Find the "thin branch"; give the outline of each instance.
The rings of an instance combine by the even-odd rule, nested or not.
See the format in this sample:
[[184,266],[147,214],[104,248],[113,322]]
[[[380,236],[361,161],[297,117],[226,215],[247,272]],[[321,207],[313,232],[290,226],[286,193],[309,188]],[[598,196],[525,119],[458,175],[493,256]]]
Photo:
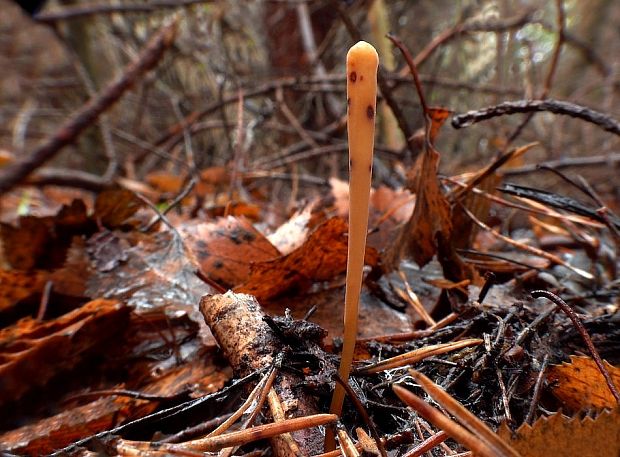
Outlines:
[[532,297],[537,298],[543,297],[551,301],[567,315],[579,333],[606,382],[610,391],[618,404],[620,406],[620,393],[614,383],[614,381],[602,360],[583,324],[576,313],[562,298],[551,292],[544,290],[535,290],[531,292]]
[[159,32],[152,38],[139,56],[127,66],[121,76],[105,88],[97,97],[90,100],[77,111],[53,136],[49,138],[27,158],[11,165],[0,171],[0,194],[6,192],[22,182],[31,173],[37,168],[55,156],[62,148],[75,141],[84,130],[95,122],[99,116],[108,109],[147,72],[156,66],[166,50],[171,46],[175,38],[177,21],[173,22],[161,28]]
[[[555,44],[549,68],[544,83],[543,89],[537,98],[540,99],[545,99],[548,95],[551,89],[553,80],[556,72],[561,52],[565,39],[565,18],[563,0],[556,0],[557,20],[558,37]],[[510,136],[507,141],[505,148],[507,148],[521,133],[531,120],[536,113],[531,112],[521,123]]]
[[506,102],[496,105],[454,116],[452,119],[452,126],[457,129],[463,128],[482,121],[505,115],[509,115],[517,113],[546,112],[573,117],[592,123],[607,131],[620,136],[620,122],[617,120],[605,114],[580,105],[567,102],[550,99],[544,100],[522,100],[510,102]]
[[334,378],[344,389],[347,395],[354,405],[354,406],[368,428],[382,457],[387,457],[387,452],[382,442],[377,429],[372,419],[369,415],[360,399],[347,380],[344,380],[336,371],[334,374]]
[[580,156],[564,158],[545,162],[538,164],[530,164],[519,167],[507,169],[503,171],[503,176],[512,176],[525,174],[529,174],[533,172],[542,171],[551,168],[558,170],[559,169],[575,167],[602,166],[607,166],[611,168],[615,167],[620,161],[620,153],[609,153],[609,154],[584,157]]

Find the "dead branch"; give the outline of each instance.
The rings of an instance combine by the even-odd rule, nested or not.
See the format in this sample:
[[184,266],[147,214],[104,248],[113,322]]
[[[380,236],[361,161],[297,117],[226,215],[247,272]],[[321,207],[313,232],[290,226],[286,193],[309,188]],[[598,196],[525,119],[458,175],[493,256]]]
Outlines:
[[454,116],[452,120],[452,126],[457,129],[468,127],[475,123],[501,116],[519,113],[529,113],[546,111],[561,115],[565,115],[583,120],[594,124],[605,130],[620,136],[620,122],[613,118],[605,114],[586,107],[568,102],[549,99],[544,100],[522,100],[511,102],[506,102],[496,105]]
[[[532,21],[534,10],[527,10],[520,15],[500,20],[495,20],[486,22],[476,21],[458,23],[451,28],[446,30],[433,39],[426,47],[415,56],[414,62],[417,68],[424,63],[439,47],[463,34],[477,32],[501,32],[521,28]],[[408,73],[408,68],[402,70],[403,75]]]
[[[282,343],[263,319],[264,315],[256,299],[250,295],[227,292],[226,294],[204,296],[200,303],[200,310],[223,352],[237,376],[242,376],[273,364],[277,354],[281,353],[283,349]],[[316,413],[314,399],[295,387],[301,380],[298,376],[289,371],[282,370],[274,384],[274,388],[286,407],[285,413],[287,418],[307,416]],[[292,433],[293,438],[303,455],[315,455],[321,451],[324,437],[313,428]],[[287,444],[275,441],[274,447],[280,455],[285,455],[282,450]]]
[[137,58],[128,65],[120,76],[106,87],[97,97],[91,99],[76,112],[59,130],[36,149],[28,158],[10,165],[0,172],[0,194],[9,190],[22,182],[27,176],[44,163],[54,157],[62,148],[75,141],[84,130],[95,122],[100,115],[108,109],[147,72],[156,66],[166,50],[173,43],[176,33],[176,20],[164,26],[150,41]]
[[545,162],[538,164],[534,164],[524,165],[520,167],[510,168],[503,171],[503,176],[511,176],[527,174],[539,171],[545,171],[550,168],[559,169],[577,167],[606,166],[614,168],[620,161],[620,153],[611,153],[604,155],[599,155],[587,157],[569,157]]

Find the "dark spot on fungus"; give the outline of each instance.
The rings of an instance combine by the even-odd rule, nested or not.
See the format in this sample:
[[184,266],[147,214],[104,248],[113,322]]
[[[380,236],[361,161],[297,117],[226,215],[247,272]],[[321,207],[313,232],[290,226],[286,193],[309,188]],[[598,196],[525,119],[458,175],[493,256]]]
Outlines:
[[356,82],[357,78],[357,74],[354,70],[353,72],[351,72],[349,76],[349,80],[353,83]]
[[363,75],[360,75],[360,82],[363,81],[364,78]]
[[352,170],[353,168],[353,161],[351,158],[349,161],[349,169]]
[[367,113],[366,111],[367,116],[369,119],[373,119],[374,117],[374,108],[372,106],[368,106],[367,109]]
[[351,104],[351,100],[349,96],[347,99],[347,105],[349,108]]
[[221,269],[224,265],[222,261],[218,260],[216,260],[213,265],[214,268],[217,269]]

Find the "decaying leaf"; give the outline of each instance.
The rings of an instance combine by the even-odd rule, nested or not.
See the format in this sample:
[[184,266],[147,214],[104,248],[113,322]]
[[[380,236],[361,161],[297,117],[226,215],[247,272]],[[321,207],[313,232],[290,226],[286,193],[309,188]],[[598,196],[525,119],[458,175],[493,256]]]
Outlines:
[[100,193],[95,201],[94,216],[103,226],[110,228],[115,228],[120,227],[142,206],[142,202],[138,199],[134,193],[126,189],[113,189],[107,190]]
[[71,368],[79,362],[83,355],[99,348],[103,342],[107,341],[122,331],[127,321],[129,311],[121,302],[108,300],[96,300],[56,319],[41,323],[31,318],[25,318],[13,326],[0,330],[0,404],[17,399],[26,391],[38,385],[42,385],[59,372]]
[[204,274],[214,281],[225,287],[234,287],[247,280],[249,276],[252,263],[270,260],[276,258],[282,254],[258,231],[246,220],[242,218],[226,217],[211,223],[204,223],[191,225],[187,224],[182,227],[181,231],[186,239],[185,243],[198,261]]
[[[161,402],[134,399],[130,397],[110,395],[87,403],[83,405],[78,405],[50,417],[42,419],[0,435],[0,449],[14,453],[34,455],[44,455],[64,447],[78,440],[115,427],[126,421],[142,417],[154,411]],[[140,386],[134,386],[145,394],[172,397],[184,391],[189,386],[200,385],[203,395],[220,389],[230,377],[230,371],[214,365],[211,358],[200,357],[185,363],[181,366],[174,366]]]
[[412,215],[408,222],[402,227],[385,257],[385,263],[389,270],[395,268],[403,257],[411,257],[421,266],[426,265],[433,257],[437,251],[438,236],[445,240],[449,240],[452,229],[450,207],[440,188],[437,173],[439,153],[430,145],[424,153],[416,195],[416,204]]
[[43,217],[29,216],[20,217],[14,225],[0,224],[0,233],[5,261],[13,268],[23,270],[29,270],[37,268],[51,269],[60,267],[64,263],[66,254],[74,236],[79,235],[91,235],[96,225],[88,218],[85,204],[80,200],[75,200],[69,205],[63,205],[56,215]]
[[[403,223],[410,218],[414,208],[415,198],[407,189],[394,190],[385,186],[381,186],[375,189],[371,189],[369,213],[369,231],[366,244],[378,250],[382,250],[393,242],[394,230],[398,225]],[[349,191],[348,183],[334,178],[329,179],[333,201],[333,206],[338,216],[345,219],[348,217],[349,209],[348,205]]]
[[[87,265],[83,268],[88,268],[90,273],[87,284],[87,295],[94,297],[102,296],[121,300],[140,311],[163,307],[183,309],[190,313],[190,317],[197,317],[195,305],[203,294],[215,292],[196,276],[197,268],[180,240],[169,233],[162,232],[155,234],[149,234],[113,232],[103,232],[89,240],[87,248],[88,254]],[[103,244],[111,245],[109,249],[102,249]]]
[[301,210],[297,212],[286,222],[279,227],[274,232],[267,236],[269,240],[278,250],[281,254],[285,255],[300,247],[306,239],[310,230],[310,224],[314,205],[310,204]]
[[[613,408],[618,404],[609,389],[604,378],[593,359],[587,357],[571,356],[571,363],[564,363],[560,365],[549,367],[547,374],[547,381],[551,383],[551,388],[554,395],[573,411],[591,408]],[[604,362],[614,381],[616,386],[620,388],[620,369]]]
[[[241,285],[235,288],[235,292],[240,292],[254,295],[259,301],[273,298],[292,289],[303,290],[316,281],[325,281],[330,280],[341,274],[346,270],[347,255],[347,224],[342,218],[332,218],[320,225],[309,237],[303,245],[289,254],[275,259],[252,264],[249,278]],[[367,248],[366,263],[372,265],[377,263],[377,252]]]
[[500,428],[497,433],[524,457],[553,457],[557,456],[568,457],[614,457],[620,455],[620,409],[616,408],[612,411],[603,411],[594,419],[587,417],[583,420],[578,417],[569,418],[559,413],[546,418],[540,418],[531,426],[527,424],[522,425],[516,432],[512,433],[504,423]]

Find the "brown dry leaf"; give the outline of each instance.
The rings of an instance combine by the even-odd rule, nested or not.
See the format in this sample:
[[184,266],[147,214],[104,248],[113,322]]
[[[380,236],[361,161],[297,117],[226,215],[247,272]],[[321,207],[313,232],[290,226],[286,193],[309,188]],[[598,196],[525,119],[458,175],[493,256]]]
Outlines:
[[122,226],[142,206],[142,202],[136,197],[134,193],[126,189],[112,189],[105,190],[98,195],[95,202],[94,213],[94,217],[103,225],[109,228],[117,228]]
[[616,408],[612,411],[603,411],[594,419],[588,417],[582,420],[578,417],[568,418],[559,412],[547,418],[541,418],[532,425],[524,424],[513,434],[504,423],[497,432],[500,436],[524,457],[615,457],[620,456],[620,409]]
[[186,224],[179,229],[184,236],[186,245],[196,258],[204,274],[214,281],[226,287],[234,287],[246,281],[250,274],[251,263],[270,260],[281,256],[280,252],[259,232],[246,220],[242,218],[226,217],[212,223]]
[[[289,254],[272,260],[252,264],[250,276],[246,282],[235,288],[235,292],[246,293],[256,296],[259,301],[273,298],[293,289],[304,290],[315,281],[327,281],[335,278],[346,270],[347,252],[347,224],[342,218],[332,218],[323,223],[313,232],[302,246]],[[376,264],[378,257],[375,249],[367,249],[365,262],[371,265]]]
[[[394,230],[397,226],[410,218],[412,214],[416,198],[406,189],[393,190],[383,185],[376,189],[371,189],[369,215],[369,232],[367,244],[378,250],[382,250],[393,240]],[[334,200],[333,205],[339,217],[347,218],[349,211],[349,187],[347,182],[332,178],[330,179],[331,193]]]
[[29,216],[21,217],[16,221],[16,225],[0,224],[0,232],[5,260],[12,268],[23,270],[28,270],[36,268],[52,269],[60,267],[64,262],[67,250],[74,235],[91,234],[95,225],[88,219],[86,205],[81,200],[75,200],[69,205],[63,205],[56,215],[43,217]]
[[203,197],[221,192],[230,184],[230,169],[222,166],[214,166],[201,170],[199,180],[195,189],[196,194]]
[[395,240],[393,245],[389,248],[385,258],[385,264],[390,270],[395,268],[403,257],[410,256],[421,266],[426,265],[436,255],[439,240],[450,240],[452,230],[450,205],[442,193],[437,176],[439,154],[432,146],[425,149],[422,163],[420,177],[418,181],[416,203],[412,216],[407,223],[403,226]]
[[144,177],[147,184],[157,191],[164,194],[176,194],[181,191],[185,178],[184,176],[163,171],[150,172]]
[[[547,371],[546,378],[552,385],[552,391],[554,395],[573,411],[591,408],[614,408],[617,404],[606,383],[604,378],[593,359],[589,357],[571,356],[571,362],[550,367]],[[620,369],[604,362],[612,377],[616,386],[620,389]]]
[[101,348],[102,344],[122,331],[128,320],[129,309],[117,301],[99,299],[92,301],[73,311],[58,318],[42,323],[30,318],[23,319],[15,325],[0,330],[0,404],[17,399],[28,390],[44,384],[56,374],[77,364],[85,354]]
[[[459,204],[454,208],[453,215],[453,221],[454,225],[459,227],[459,230],[453,233],[453,243],[456,248],[467,248],[471,246],[479,230],[479,229],[465,213]],[[490,199],[478,195],[473,192],[469,192],[461,203],[480,220],[487,223],[491,203]],[[496,173],[492,173],[484,178],[476,187],[490,194],[495,194],[498,186],[501,182],[501,177]]]
[[[54,416],[42,419],[38,421],[7,432],[0,435],[0,450],[20,455],[46,455],[56,450],[64,447],[82,438],[87,437],[99,432],[111,429],[118,425],[119,416],[124,417],[138,404],[147,406],[149,402],[133,400],[126,397],[118,397],[110,396],[62,412]],[[156,406],[155,402],[150,404]]]
[[[126,421],[143,417],[156,409],[160,402],[137,400],[124,396],[108,396],[67,410],[55,415],[21,427],[0,435],[0,449],[14,453],[34,455],[44,455],[64,447],[76,441],[103,431],[111,429],[119,425],[119,420]],[[214,357],[195,357],[191,362],[186,362],[181,366],[174,366],[155,378],[142,385],[136,387],[141,393],[171,397],[182,392],[189,386],[200,386],[199,390],[203,395],[221,389],[231,376],[230,370],[214,365]]]
[[217,205],[206,208],[205,212],[209,217],[214,218],[229,216],[238,217],[244,217],[249,220],[254,221],[259,221],[260,219],[261,208],[259,206],[241,201],[229,201],[223,205]]

